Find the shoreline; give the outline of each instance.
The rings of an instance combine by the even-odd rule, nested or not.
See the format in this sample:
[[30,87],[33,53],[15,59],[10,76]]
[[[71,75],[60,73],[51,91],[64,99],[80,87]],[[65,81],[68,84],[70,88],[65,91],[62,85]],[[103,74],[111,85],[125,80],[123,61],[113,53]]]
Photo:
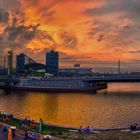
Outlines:
[[[26,129],[30,134],[30,132],[33,133],[40,135],[40,137],[42,137],[46,135],[49,135],[53,138],[49,140],[66,140],[64,139],[71,140],[108,140],[122,140],[126,139],[131,140],[136,140],[140,139],[140,130],[131,131],[130,127],[126,127],[110,128],[93,128],[91,132],[83,131],[79,131],[79,128],[75,127],[67,127],[58,125],[48,124],[44,124],[43,130],[40,132],[38,128],[36,129],[35,129],[30,126],[27,128],[21,128],[19,124],[23,123],[24,125],[24,119],[13,116],[13,117],[10,121],[6,122],[2,122],[0,119],[0,123],[1,121],[4,127],[4,125],[12,126],[16,126],[17,130],[17,132],[20,131],[22,131],[23,137]],[[35,121],[35,123],[39,124],[40,123]],[[41,139],[39,140],[44,140],[42,139]]]
[[[45,123],[43,124],[47,127],[53,127],[62,129],[75,130],[79,130],[80,127],[66,126],[61,125],[49,124]],[[100,132],[105,131],[110,131],[125,130],[130,129],[130,127],[122,127],[108,128],[93,128],[92,126],[93,131],[102,131]],[[21,122],[22,121],[23,123],[24,119],[19,117],[14,116],[13,119],[14,121]],[[39,123],[39,122],[34,120],[38,125]]]

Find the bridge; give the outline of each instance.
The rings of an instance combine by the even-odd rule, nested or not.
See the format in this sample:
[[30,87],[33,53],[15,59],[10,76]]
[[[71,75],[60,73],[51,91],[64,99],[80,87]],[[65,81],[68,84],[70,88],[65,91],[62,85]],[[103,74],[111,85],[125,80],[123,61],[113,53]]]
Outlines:
[[[96,76],[88,77],[84,78],[86,77],[76,78],[71,78],[74,80],[81,80],[86,82],[87,84],[88,82],[91,83],[98,82],[113,83],[119,83],[124,82],[122,83],[133,82],[138,82],[136,83],[140,82],[140,74],[139,76],[137,75],[133,76],[135,75],[109,75],[107,76]],[[18,78],[8,78],[4,79],[5,78],[1,79],[0,80],[0,89],[3,89],[9,91],[9,89],[16,87],[20,82],[20,79]],[[55,78],[59,80],[59,79],[63,80],[61,79],[65,80],[66,79],[60,78]]]
[[[114,82],[112,83],[123,82],[140,82],[140,75],[134,75],[136,76],[132,75],[110,75],[108,76],[94,76],[88,77],[84,78],[86,77],[77,78],[79,77],[75,78],[75,77],[72,79],[80,79],[84,81],[95,82],[103,82],[110,83]],[[5,82],[3,83],[11,82],[15,83],[20,82],[20,78],[2,78],[1,80],[0,78],[0,83]],[[60,78],[55,78],[58,79]]]
[[3,78],[1,80],[0,78],[0,83],[3,82],[19,82],[21,81],[17,78],[11,79],[13,78],[5,78],[7,79]]
[[84,80],[91,82],[105,82],[109,83],[112,82],[110,83],[114,82],[112,83],[116,82],[114,83],[123,82],[140,82],[140,75],[134,75],[136,76],[132,75],[113,75],[111,76],[95,76],[87,78]]

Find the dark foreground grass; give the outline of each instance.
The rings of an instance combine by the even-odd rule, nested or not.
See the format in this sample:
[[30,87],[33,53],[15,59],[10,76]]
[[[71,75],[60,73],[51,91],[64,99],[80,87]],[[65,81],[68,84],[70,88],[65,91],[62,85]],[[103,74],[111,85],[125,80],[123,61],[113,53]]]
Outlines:
[[[57,126],[48,125],[44,125],[43,129],[44,130],[40,133],[38,129],[33,129],[29,127],[23,129],[23,130],[27,130],[32,132],[39,133],[45,135],[45,134],[53,136],[59,138],[57,137],[67,139],[69,137],[70,133],[69,132],[70,128],[66,128]],[[13,119],[8,121],[5,123],[11,126],[17,126],[15,127],[20,128],[21,120],[15,118]]]

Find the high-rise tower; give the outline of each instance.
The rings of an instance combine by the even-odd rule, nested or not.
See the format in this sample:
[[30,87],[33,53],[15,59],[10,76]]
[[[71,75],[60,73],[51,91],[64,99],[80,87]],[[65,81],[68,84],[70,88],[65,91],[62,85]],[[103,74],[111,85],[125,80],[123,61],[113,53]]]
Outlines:
[[58,74],[59,60],[59,53],[53,50],[51,50],[51,51],[46,53],[46,73],[48,73],[56,75]]

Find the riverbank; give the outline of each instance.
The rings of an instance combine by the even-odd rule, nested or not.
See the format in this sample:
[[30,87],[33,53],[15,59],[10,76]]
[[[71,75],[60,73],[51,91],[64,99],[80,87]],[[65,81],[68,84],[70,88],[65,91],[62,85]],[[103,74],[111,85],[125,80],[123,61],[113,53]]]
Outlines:
[[[5,123],[4,120],[2,118],[0,119],[3,125],[16,126],[19,133],[20,130],[20,135],[22,132],[22,137],[23,139],[24,135],[26,129],[28,132],[31,132],[39,134],[41,137],[41,138],[45,135],[50,135],[55,140],[67,139],[68,140],[136,140],[140,139],[140,131],[131,131],[128,127],[124,128],[105,129],[96,129],[94,128],[91,133],[85,132],[81,132],[77,131],[80,130],[77,128],[67,127],[52,125],[44,124],[44,126],[42,132],[40,133],[39,129],[33,128],[30,125],[30,127],[23,124],[24,119],[20,119],[18,118],[12,117],[12,118],[8,120]],[[34,122],[38,124],[40,123],[36,122]]]
[[[51,135],[53,137],[49,140],[139,140],[140,138],[140,133],[138,132],[132,132],[128,130],[127,131],[115,130],[117,131],[113,130],[109,130],[111,131],[101,131],[101,132],[99,131],[88,134],[87,133],[71,132],[72,131],[64,132],[62,130],[61,134],[59,131],[55,131],[55,133],[53,132],[48,132],[47,134]],[[17,128],[16,135],[16,137],[12,140],[24,140],[24,130]],[[7,134],[3,133],[2,128],[0,128],[0,140],[7,140]],[[43,140],[43,136],[42,134],[38,134],[40,135],[40,139],[38,140]]]

